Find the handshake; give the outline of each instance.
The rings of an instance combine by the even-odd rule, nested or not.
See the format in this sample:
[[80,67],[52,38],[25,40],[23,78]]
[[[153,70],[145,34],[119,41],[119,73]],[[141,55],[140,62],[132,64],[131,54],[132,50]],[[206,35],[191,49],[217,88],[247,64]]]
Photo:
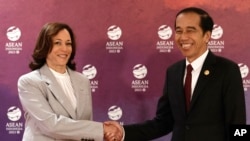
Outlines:
[[104,137],[105,141],[123,141],[124,134],[124,130],[123,128],[118,122],[114,121],[107,121],[103,123],[104,131]]

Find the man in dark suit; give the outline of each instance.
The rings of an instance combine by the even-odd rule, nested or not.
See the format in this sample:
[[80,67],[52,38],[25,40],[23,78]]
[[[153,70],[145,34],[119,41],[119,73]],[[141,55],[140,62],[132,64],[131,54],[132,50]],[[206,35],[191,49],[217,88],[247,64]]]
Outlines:
[[[185,59],[174,64],[167,69],[163,96],[159,99],[155,118],[141,123],[133,124],[124,126],[125,134],[125,141],[140,141],[151,140],[162,136],[172,132],[172,141],[228,141],[228,132],[230,124],[246,124],[246,118],[244,92],[241,75],[237,64],[225,58],[214,55],[208,48],[207,44],[210,38],[214,24],[212,19],[207,12],[201,9],[193,7],[189,8],[186,8],[177,13],[175,23],[175,39],[178,47],[185,58]],[[191,78],[191,94],[187,99],[185,95],[187,93],[184,89],[187,73],[186,68],[190,63],[192,67]]]

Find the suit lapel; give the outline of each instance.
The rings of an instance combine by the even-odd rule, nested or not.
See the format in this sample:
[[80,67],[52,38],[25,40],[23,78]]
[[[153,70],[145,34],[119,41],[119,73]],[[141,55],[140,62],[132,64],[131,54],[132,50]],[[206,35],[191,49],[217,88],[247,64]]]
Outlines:
[[82,81],[81,82],[82,78],[81,80],[77,74],[76,76],[76,73],[69,69],[68,70],[71,80],[73,89],[74,89],[75,97],[76,95],[77,104],[76,115],[79,120],[80,117],[79,116],[83,115],[84,109],[83,111],[84,105],[86,103],[82,103],[81,100],[84,99],[84,91],[85,93],[84,89],[83,85],[84,85]]
[[170,96],[173,96],[172,100],[178,105],[179,105],[181,112],[184,115],[186,115],[185,97],[184,90],[183,81],[185,69],[185,60],[182,60],[177,64],[171,72],[169,78],[168,77],[170,83],[167,85],[171,85],[172,91],[170,91],[174,94]]
[[183,80],[185,72],[186,64],[184,59],[183,62],[182,62],[180,67],[182,68],[178,70],[180,70],[182,71],[178,73],[181,75],[178,75],[177,79],[179,80],[177,81],[181,83],[178,85],[182,86],[182,89],[178,89],[182,91],[178,92],[180,94],[178,95],[180,100],[182,101],[180,102],[179,103],[181,107],[182,113],[186,114],[186,107],[185,100],[184,87]]
[[193,95],[191,102],[190,109],[191,110],[199,96],[200,95],[202,94],[203,89],[207,86],[208,82],[212,76],[213,74],[214,69],[213,68],[212,64],[216,63],[215,62],[215,57],[209,50],[209,52],[202,67],[201,71],[194,90]]
[[72,118],[75,118],[76,116],[75,110],[74,109],[68,98],[64,92],[61,87],[52,73],[49,69],[47,65],[44,65],[40,70],[42,78],[46,83],[47,85],[48,83],[48,88],[49,88],[51,92],[61,104],[62,108],[63,106],[64,108],[69,114]]

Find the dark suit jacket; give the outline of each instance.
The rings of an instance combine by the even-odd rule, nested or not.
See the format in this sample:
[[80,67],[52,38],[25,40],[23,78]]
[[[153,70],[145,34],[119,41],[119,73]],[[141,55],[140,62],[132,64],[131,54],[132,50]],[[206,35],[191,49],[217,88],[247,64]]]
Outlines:
[[[185,99],[183,87],[183,80],[185,69],[185,60],[180,61],[169,67],[166,74],[166,79],[163,96],[159,99],[155,118],[142,123],[127,125],[124,126],[125,132],[125,141],[140,141],[151,140],[167,134],[172,131],[172,141],[224,141],[228,140],[228,126],[231,124],[245,124],[246,120],[245,103],[244,92],[241,75],[237,64],[224,58],[216,56],[209,51],[201,70],[192,98],[190,111],[186,114],[185,107]],[[205,75],[204,71],[209,71],[209,74]]]

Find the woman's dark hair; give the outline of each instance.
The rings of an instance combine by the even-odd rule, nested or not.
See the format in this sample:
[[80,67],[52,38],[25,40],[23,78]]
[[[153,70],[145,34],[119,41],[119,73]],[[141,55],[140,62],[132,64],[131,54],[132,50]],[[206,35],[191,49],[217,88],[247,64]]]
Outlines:
[[[180,14],[185,13],[195,13],[199,15],[200,17],[200,26],[203,31],[203,33],[206,33],[208,31],[212,32],[214,23],[213,20],[209,14],[205,11],[199,8],[193,7],[190,7],[186,8],[180,11],[176,14],[176,19]],[[176,26],[176,20],[175,22],[175,28]]]
[[29,67],[31,70],[35,70],[41,68],[46,62],[46,58],[47,56],[52,50],[53,45],[52,38],[58,34],[60,30],[66,29],[69,33],[71,38],[72,46],[72,52],[68,62],[67,61],[67,65],[70,69],[74,70],[76,69],[75,65],[76,66],[75,62],[73,61],[76,51],[76,44],[74,35],[72,30],[67,24],[61,23],[48,23],[46,24],[45,24],[40,32],[36,43],[35,48],[32,55],[33,61],[30,62]]

